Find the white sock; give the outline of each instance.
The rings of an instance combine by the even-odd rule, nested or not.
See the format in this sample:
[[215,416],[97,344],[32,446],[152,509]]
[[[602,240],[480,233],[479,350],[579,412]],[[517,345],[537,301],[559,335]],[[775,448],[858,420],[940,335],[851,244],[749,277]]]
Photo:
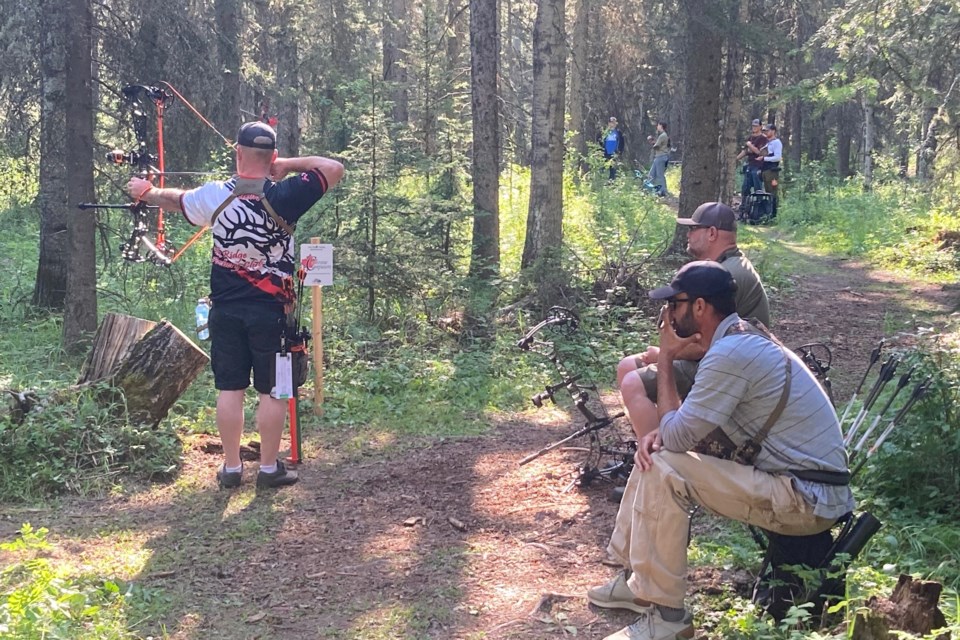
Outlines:
[[268,466],[266,465],[260,465],[260,471],[262,473],[271,474],[277,472],[277,466],[275,461],[273,464]]
[[224,467],[225,472],[230,473],[238,473],[242,472],[243,467],[242,464],[236,467],[230,467],[225,464]]

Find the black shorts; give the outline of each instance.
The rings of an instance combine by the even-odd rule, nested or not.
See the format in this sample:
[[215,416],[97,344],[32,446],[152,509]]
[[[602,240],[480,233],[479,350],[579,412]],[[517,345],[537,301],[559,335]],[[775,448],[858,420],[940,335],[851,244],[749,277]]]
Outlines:
[[253,386],[259,393],[269,394],[274,386],[276,354],[280,351],[284,320],[283,308],[253,304],[229,303],[213,305],[210,312],[209,323],[211,342],[211,362],[217,390],[244,390],[250,385],[250,373],[253,369]]

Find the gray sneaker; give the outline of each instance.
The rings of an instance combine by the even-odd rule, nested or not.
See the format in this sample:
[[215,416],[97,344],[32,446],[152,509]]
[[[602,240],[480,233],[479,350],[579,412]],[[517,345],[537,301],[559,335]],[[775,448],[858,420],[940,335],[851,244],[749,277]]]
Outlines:
[[272,473],[265,473],[261,471],[257,475],[256,486],[258,489],[269,488],[278,488],[295,484],[298,480],[298,475],[296,471],[287,470],[283,462],[277,459],[277,470]]
[[236,488],[241,485],[242,475],[242,467],[240,472],[228,472],[224,463],[218,471],[216,475],[219,487],[222,489]]
[[675,622],[664,621],[657,607],[652,607],[641,614],[640,618],[632,624],[611,635],[607,636],[604,640],[687,640],[694,637],[694,628],[691,623],[691,617],[689,613],[685,613],[682,620]]
[[647,613],[652,605],[636,597],[627,584],[628,570],[624,569],[612,580],[604,585],[592,588],[587,593],[589,602],[601,608],[625,609],[639,613]]

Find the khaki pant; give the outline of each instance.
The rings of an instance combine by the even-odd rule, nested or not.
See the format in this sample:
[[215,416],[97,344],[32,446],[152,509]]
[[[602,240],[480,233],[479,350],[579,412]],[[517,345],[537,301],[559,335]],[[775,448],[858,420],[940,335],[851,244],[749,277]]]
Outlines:
[[814,515],[813,508],[795,491],[790,477],[766,473],[749,466],[698,454],[661,451],[653,455],[654,466],[645,472],[634,466],[625,490],[608,550],[612,557],[633,571],[627,584],[638,598],[669,607],[682,608],[686,589],[688,527],[690,513],[697,504],[714,513],[784,535],[809,535],[827,530],[835,521]]

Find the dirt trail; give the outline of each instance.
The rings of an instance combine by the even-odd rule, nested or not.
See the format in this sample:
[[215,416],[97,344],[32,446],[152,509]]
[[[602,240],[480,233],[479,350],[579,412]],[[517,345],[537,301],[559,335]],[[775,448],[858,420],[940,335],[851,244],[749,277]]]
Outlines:
[[[299,485],[279,492],[255,495],[249,466],[243,489],[232,493],[217,491],[212,478],[218,459],[195,446],[177,483],[142,494],[99,502],[68,500],[57,510],[13,510],[0,519],[1,536],[8,539],[24,520],[52,528],[60,560],[124,574],[120,556],[131,551],[144,560],[124,576],[148,587],[160,587],[175,603],[176,615],[164,622],[169,637],[214,639],[397,638],[465,639],[601,638],[632,620],[631,616],[588,608],[584,589],[607,580],[614,571],[601,563],[617,507],[607,500],[607,487],[565,492],[575,454],[556,452],[520,468],[518,459],[571,431],[571,421],[563,412],[549,412],[502,417],[486,436],[440,441],[350,460],[336,455],[338,441],[324,435],[310,445],[315,454],[303,468]],[[957,290],[910,286],[852,263],[806,258],[785,295],[774,298],[775,332],[789,345],[825,340],[833,349],[836,396],[846,400],[879,336],[920,309],[942,315],[955,310]],[[745,593],[752,579],[745,571],[699,568],[691,573],[693,593],[719,594],[730,588]]]

